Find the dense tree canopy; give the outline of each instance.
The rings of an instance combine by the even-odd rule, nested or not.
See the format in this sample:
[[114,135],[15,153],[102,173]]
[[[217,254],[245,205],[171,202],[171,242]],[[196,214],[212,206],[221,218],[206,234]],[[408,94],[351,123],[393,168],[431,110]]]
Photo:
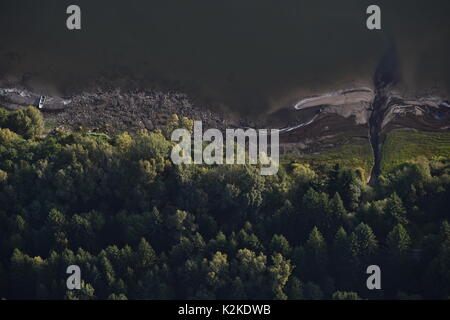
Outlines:
[[[262,177],[255,166],[235,165],[213,166],[188,165],[174,166],[169,159],[171,144],[166,131],[123,133],[113,137],[88,133],[72,133],[55,130],[43,136],[43,120],[37,110],[30,108],[10,113],[0,110],[0,297],[8,299],[241,299],[317,299],[430,298],[447,299],[450,295],[450,159],[422,160],[406,163],[382,177],[374,187],[367,186],[355,170],[338,166],[312,168],[305,164],[284,165],[276,176]],[[383,290],[375,295],[365,287],[367,266],[372,264],[381,266]],[[66,267],[73,264],[81,266],[83,283],[81,290],[69,291],[66,286]],[[170,126],[190,126],[193,122],[173,116]]]

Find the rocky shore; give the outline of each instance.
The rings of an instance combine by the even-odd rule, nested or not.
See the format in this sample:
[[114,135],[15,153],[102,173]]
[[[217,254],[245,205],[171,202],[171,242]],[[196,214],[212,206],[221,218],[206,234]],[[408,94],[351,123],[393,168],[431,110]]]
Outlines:
[[[158,90],[140,91],[103,90],[99,89],[95,92],[87,92],[68,97],[46,96],[46,103],[41,110],[47,122],[57,126],[62,126],[72,129],[83,127],[90,130],[98,129],[116,132],[123,131],[134,131],[140,129],[152,130],[163,127],[172,114],[176,114],[180,117],[188,117],[192,119],[204,121],[205,127],[224,129],[227,125],[236,126],[237,124],[230,120],[226,120],[220,115],[209,110],[205,107],[195,105],[193,101],[184,93],[163,91]],[[0,106],[10,110],[14,110],[24,106],[32,105],[37,106],[40,95],[23,89],[0,89]]]
[[[271,114],[262,114],[257,120],[249,121],[233,118],[227,114],[214,112],[210,107],[195,102],[188,94],[173,90],[138,90],[98,89],[94,92],[82,92],[69,97],[47,96],[45,104],[41,110],[49,127],[63,127],[69,130],[79,129],[109,133],[113,133],[143,129],[152,130],[165,127],[172,114],[203,122],[204,128],[216,128],[223,131],[227,128],[249,128],[280,129],[281,154],[319,155],[323,152],[343,145],[360,144],[372,147],[375,165],[372,171],[372,182],[380,171],[381,147],[387,134],[393,129],[406,128],[428,131],[450,131],[450,105],[448,101],[438,96],[404,97],[394,90],[373,91],[369,88],[354,88],[321,94],[313,97],[302,97],[296,103]],[[11,110],[30,105],[35,105],[39,102],[40,94],[20,88],[0,88],[0,106]]]

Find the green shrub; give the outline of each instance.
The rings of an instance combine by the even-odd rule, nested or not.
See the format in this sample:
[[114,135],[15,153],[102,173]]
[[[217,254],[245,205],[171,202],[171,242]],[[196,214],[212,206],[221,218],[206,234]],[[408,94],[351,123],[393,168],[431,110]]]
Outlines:
[[[45,125],[43,118],[39,110],[34,107],[30,106],[30,107],[25,108],[9,113],[7,117],[6,123],[6,127],[7,127],[18,134],[23,136],[25,138],[34,138],[42,134],[44,129]],[[0,120],[1,122],[1,115]]]

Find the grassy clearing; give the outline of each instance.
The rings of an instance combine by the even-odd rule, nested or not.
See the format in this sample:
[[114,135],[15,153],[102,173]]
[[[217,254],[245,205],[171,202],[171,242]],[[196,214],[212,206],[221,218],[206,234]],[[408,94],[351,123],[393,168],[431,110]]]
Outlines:
[[50,130],[56,128],[58,125],[56,121],[54,121],[46,120],[45,123],[45,128],[46,130]]
[[97,139],[107,141],[111,140],[111,137],[106,134],[98,132],[88,132],[90,133],[86,133],[86,137],[87,136]]
[[339,163],[344,167],[357,168],[359,167],[364,169],[366,175],[369,175],[374,162],[372,149],[369,143],[351,143],[349,144],[343,145],[317,153],[309,155],[295,155],[291,154],[282,156],[281,159],[282,163],[289,163],[293,161],[307,163],[314,167],[322,165],[333,165]]
[[388,134],[385,142],[383,145],[383,156],[381,166],[383,172],[389,172],[403,162],[416,159],[419,157],[424,157],[430,159],[441,158],[450,158],[450,132],[427,132],[411,130],[394,130]]

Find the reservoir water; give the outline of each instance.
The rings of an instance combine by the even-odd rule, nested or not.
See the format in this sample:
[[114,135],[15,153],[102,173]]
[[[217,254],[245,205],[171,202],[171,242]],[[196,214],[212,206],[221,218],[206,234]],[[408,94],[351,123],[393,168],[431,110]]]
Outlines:
[[[376,0],[382,11],[382,31],[371,31],[366,28],[366,8],[374,1],[356,0],[194,0],[190,1],[182,0],[75,0],[0,0],[0,82],[17,81],[33,89],[70,95],[70,91],[90,89],[99,77],[111,79],[124,86],[149,86],[157,84],[173,88],[181,88],[208,103],[236,113],[248,115],[265,113],[290,104],[300,98],[338,90],[360,87],[374,87],[373,75],[387,49],[392,46],[397,51],[399,76],[395,89],[410,95],[434,93],[447,96],[450,92],[450,0]],[[72,4],[80,5],[82,12],[82,31],[69,31],[66,27],[66,8]]]

